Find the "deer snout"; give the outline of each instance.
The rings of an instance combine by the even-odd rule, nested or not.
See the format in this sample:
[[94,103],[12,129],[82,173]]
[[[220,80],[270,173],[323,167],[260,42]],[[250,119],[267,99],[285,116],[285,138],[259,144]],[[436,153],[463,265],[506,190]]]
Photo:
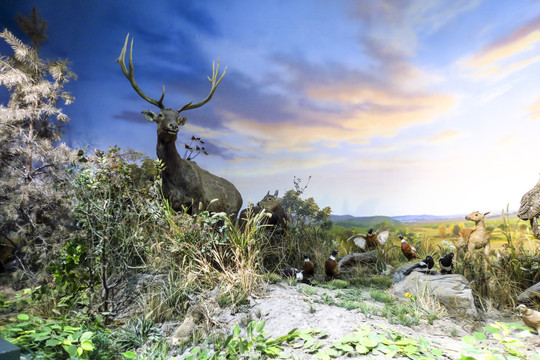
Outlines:
[[170,132],[177,133],[179,129],[179,126],[177,124],[173,123],[169,123],[168,126],[168,131]]

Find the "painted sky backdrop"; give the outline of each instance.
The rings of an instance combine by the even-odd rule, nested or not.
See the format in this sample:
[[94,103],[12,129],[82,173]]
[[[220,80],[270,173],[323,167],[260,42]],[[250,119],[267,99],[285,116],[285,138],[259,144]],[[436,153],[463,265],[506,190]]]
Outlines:
[[[193,135],[203,137],[210,155],[196,158],[198,165],[233,182],[242,194],[245,204],[258,201],[268,191],[293,189],[293,177],[311,178],[305,195],[314,197],[319,206],[330,206],[335,214],[369,215],[446,214],[499,211],[507,205],[517,210],[522,195],[540,179],[540,2],[527,0],[355,1],[241,1],[191,1],[177,0],[147,1],[1,0],[0,5],[0,24],[24,39],[14,20],[17,13],[29,14],[33,5],[48,22],[48,39],[41,49],[42,58],[68,58],[78,79],[67,86],[77,100],[64,110],[71,118],[64,140],[71,146],[106,149],[114,145],[141,151],[155,158],[156,128],[145,120],[140,111],[158,109],[138,97],[115,62],[129,32],[134,38],[134,64],[136,81],[147,95],[158,99],[165,85],[164,106],[178,108],[191,100],[200,101],[208,94],[212,63],[219,58],[222,70],[227,65],[227,71],[210,104],[184,113],[189,119],[179,138],[179,147]],[[11,55],[10,48],[1,43],[0,55]],[[0,89],[0,99],[5,104],[6,92]]]

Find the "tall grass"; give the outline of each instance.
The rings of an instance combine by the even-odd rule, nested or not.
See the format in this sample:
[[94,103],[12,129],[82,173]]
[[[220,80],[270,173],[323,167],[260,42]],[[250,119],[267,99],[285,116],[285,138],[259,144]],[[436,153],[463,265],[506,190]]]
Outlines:
[[538,252],[534,244],[536,240],[523,233],[519,227],[519,223],[508,221],[507,212],[502,210],[502,223],[492,232],[502,234],[506,242],[502,248],[490,251],[489,266],[485,266],[483,256],[477,251],[467,255],[468,261],[458,261],[455,267],[455,271],[465,276],[470,282],[478,304],[485,308],[491,306],[498,308],[515,306],[519,294],[527,288],[540,281],[540,260]]
[[204,211],[197,215],[190,215],[186,213],[177,214],[172,212],[167,212],[168,230],[160,241],[149,247],[150,256],[153,260],[154,269],[158,272],[169,272],[182,281],[174,281],[176,290],[162,289],[159,299],[152,307],[156,313],[170,312],[166,305],[177,309],[178,303],[174,298],[183,297],[179,294],[197,293],[219,288],[219,297],[234,305],[241,303],[251,294],[263,290],[265,285],[260,259],[264,248],[266,237],[259,224],[266,213],[258,214],[249,220],[243,230],[236,226],[225,213],[212,214]]

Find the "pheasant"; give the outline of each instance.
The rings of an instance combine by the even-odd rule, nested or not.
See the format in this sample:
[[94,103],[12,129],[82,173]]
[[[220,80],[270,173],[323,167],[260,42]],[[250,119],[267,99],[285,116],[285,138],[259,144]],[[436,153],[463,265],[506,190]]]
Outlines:
[[314,263],[310,261],[309,257],[306,254],[304,257],[303,273],[305,277],[314,277],[315,265]]
[[416,259],[418,257],[416,251],[416,249],[412,246],[405,240],[401,234],[400,233],[399,237],[401,241],[401,248],[402,252],[407,259],[408,260]]
[[350,237],[347,241],[352,241],[363,251],[374,249],[385,244],[389,236],[390,227],[384,227],[380,228],[374,232],[373,229],[369,229],[368,234],[357,234]]
[[335,258],[335,257],[338,253],[338,251],[337,250],[333,250],[330,256],[325,263],[325,270],[326,278],[327,280],[332,279],[339,277],[338,263],[337,262]]

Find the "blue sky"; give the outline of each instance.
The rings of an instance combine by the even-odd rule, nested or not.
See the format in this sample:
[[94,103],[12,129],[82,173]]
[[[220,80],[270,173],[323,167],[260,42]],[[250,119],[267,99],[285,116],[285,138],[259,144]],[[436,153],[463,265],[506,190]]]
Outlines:
[[[179,145],[195,134],[205,139],[210,156],[196,158],[200,166],[233,182],[242,194],[245,203],[258,201],[268,191],[279,190],[281,194],[293,187],[293,177],[311,178],[305,195],[314,197],[320,206],[330,206],[335,214],[369,215],[444,214],[497,211],[507,206],[516,210],[522,195],[536,183],[540,174],[540,159],[537,155],[540,126],[540,1],[421,1],[185,1],[181,0],[143,1],[3,0],[0,4],[0,25],[23,37],[14,20],[17,13],[29,14],[34,5],[48,22],[49,36],[40,53],[47,58],[68,58],[79,78],[67,87],[77,100],[63,110],[72,118],[64,139],[70,146],[106,149],[111,145],[135,149],[155,158],[156,125],[146,122],[140,111],[157,109],[135,94],[116,61],[128,32],[134,37],[135,80],[150,97],[159,98],[164,84],[166,107],[178,108],[192,99],[199,102],[208,94],[212,62],[218,60],[228,71],[210,103],[201,108],[183,113],[189,118],[179,138]],[[0,55],[11,55],[11,49],[0,43]],[[5,103],[5,91],[0,90],[0,100]]]

